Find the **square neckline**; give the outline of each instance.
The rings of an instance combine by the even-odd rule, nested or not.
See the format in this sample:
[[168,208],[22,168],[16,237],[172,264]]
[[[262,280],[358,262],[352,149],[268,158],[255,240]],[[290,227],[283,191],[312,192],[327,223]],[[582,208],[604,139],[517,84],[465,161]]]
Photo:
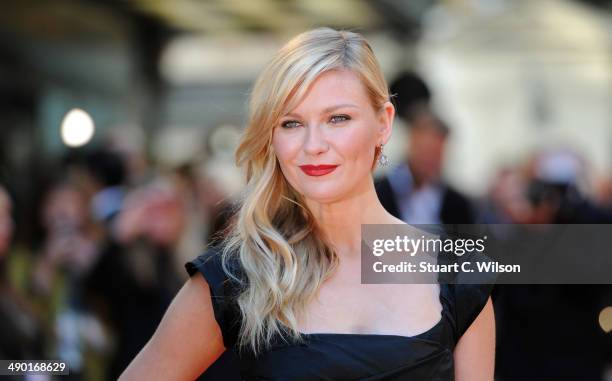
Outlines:
[[439,288],[438,297],[441,306],[440,317],[434,325],[425,331],[415,335],[410,336],[397,334],[360,333],[340,332],[314,332],[310,333],[298,332],[305,337],[352,337],[375,338],[390,338],[411,340],[412,339],[419,339],[423,336],[427,336],[437,329],[442,325],[444,318],[446,307],[445,301],[443,299],[443,288],[444,284],[438,283]]

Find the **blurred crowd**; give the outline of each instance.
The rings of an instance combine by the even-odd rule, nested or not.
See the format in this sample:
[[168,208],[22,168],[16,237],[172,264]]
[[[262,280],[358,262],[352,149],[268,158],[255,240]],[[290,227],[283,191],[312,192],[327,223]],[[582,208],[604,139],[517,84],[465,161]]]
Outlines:
[[[111,143],[93,148],[68,151],[61,161],[56,175],[41,192],[42,203],[37,213],[44,232],[40,245],[26,248],[13,246],[14,220],[10,182],[0,186],[0,359],[61,359],[70,363],[70,379],[115,379],[151,336],[170,302],[187,277],[182,265],[198,254],[228,221],[231,201],[219,185],[200,169],[201,163],[189,163],[171,168],[148,164],[143,155],[121,149]],[[453,137],[453,130],[430,105],[431,91],[415,73],[404,73],[391,86],[399,116],[407,125],[406,158],[376,179],[376,187],[383,204],[392,213],[410,223],[612,223],[612,178],[590,178],[591,171],[579,153],[563,147],[535,152],[528,160],[504,166],[495,176],[485,197],[478,199],[465,195],[446,182],[443,175],[446,145]],[[498,323],[498,380],[597,379],[612,365],[610,338],[597,324],[596,314],[611,302],[610,286],[501,286],[494,293]]]
[[58,359],[67,361],[70,366],[70,377],[74,379],[115,379],[151,336],[170,302],[187,277],[182,264],[203,250],[213,231],[224,225],[219,208],[223,208],[222,195],[214,183],[199,175],[196,166],[185,165],[171,169],[134,167],[130,161],[135,159],[110,146],[81,151],[70,151],[62,160],[60,173],[43,192],[39,214],[44,236],[40,245],[25,252],[10,251],[14,220],[11,211],[10,183],[0,188],[0,257],[2,294],[0,309],[0,359]]
[[[611,178],[593,178],[588,164],[580,154],[569,147],[553,147],[536,151],[522,162],[512,163],[499,169],[491,182],[486,197],[474,199],[463,194],[444,180],[443,167],[447,144],[453,137],[452,129],[437,114],[431,103],[432,94],[429,88],[421,78],[413,73],[404,73],[391,86],[398,114],[407,124],[406,160],[377,180],[376,185],[379,198],[389,212],[409,223],[416,224],[605,224],[612,223],[612,205]],[[559,284],[503,285],[497,284],[493,291],[497,328],[496,380],[538,381],[543,380],[610,380],[612,369],[612,334],[597,322],[600,312],[612,304],[612,285],[571,285]]]

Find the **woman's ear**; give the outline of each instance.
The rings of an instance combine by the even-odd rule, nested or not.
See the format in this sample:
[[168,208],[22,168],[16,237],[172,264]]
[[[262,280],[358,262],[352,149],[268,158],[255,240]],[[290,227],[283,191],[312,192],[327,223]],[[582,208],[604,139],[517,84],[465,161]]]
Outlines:
[[386,144],[389,139],[392,132],[393,122],[395,114],[395,108],[391,102],[388,101],[384,103],[382,108],[379,113],[379,119],[380,125],[378,133],[379,133],[379,143]]

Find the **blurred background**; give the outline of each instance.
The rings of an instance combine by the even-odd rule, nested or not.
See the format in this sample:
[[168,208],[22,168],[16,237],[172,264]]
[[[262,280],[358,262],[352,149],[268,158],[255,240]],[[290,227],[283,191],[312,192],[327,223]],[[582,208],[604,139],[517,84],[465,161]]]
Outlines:
[[[246,120],[248,95],[255,78],[274,52],[293,35],[320,25],[359,31],[370,41],[391,86],[398,112],[394,135],[385,149],[392,165],[377,172],[377,190],[387,209],[410,223],[611,223],[612,203],[612,0],[284,0],[106,0],[3,1],[0,13],[0,359],[61,359],[69,362],[72,380],[114,380],[150,337],[171,300],[187,277],[182,264],[198,255],[230,216],[228,206],[242,186],[242,175],[233,163],[233,151]],[[499,285],[494,292],[497,323],[497,380],[612,380],[612,291],[609,285]]]

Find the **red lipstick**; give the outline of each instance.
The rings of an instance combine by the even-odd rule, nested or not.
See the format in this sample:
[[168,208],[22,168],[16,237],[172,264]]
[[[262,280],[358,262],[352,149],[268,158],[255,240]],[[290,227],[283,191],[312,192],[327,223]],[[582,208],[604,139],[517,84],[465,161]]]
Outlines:
[[334,171],[338,165],[301,165],[300,168],[305,173],[310,176],[322,176],[330,173]]

